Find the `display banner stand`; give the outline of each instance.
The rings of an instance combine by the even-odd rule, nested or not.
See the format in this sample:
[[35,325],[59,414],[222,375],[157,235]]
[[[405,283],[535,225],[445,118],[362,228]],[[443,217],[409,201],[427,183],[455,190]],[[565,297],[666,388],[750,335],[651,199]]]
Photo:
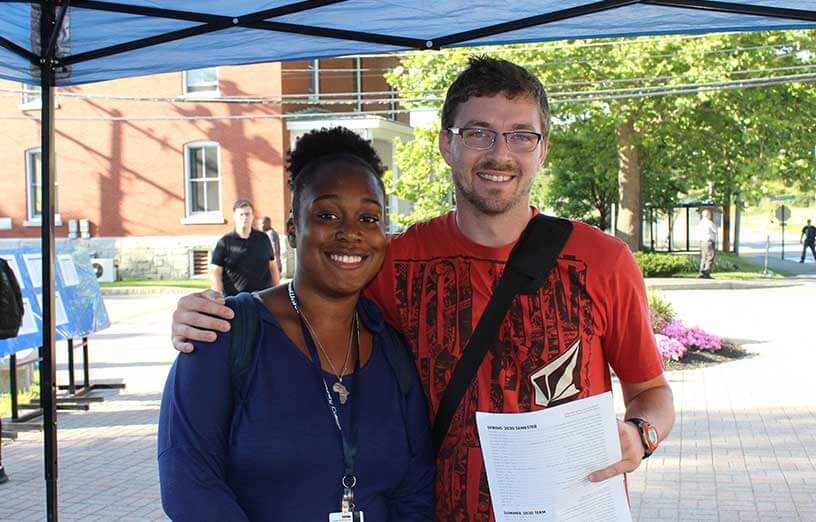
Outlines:
[[[10,354],[9,359],[9,382],[11,405],[11,417],[3,420],[3,430],[16,435],[16,432],[23,431],[42,431],[42,422],[34,422],[41,417],[43,413],[41,407],[32,403],[19,404],[18,399],[18,393],[17,372],[18,368],[25,366],[32,365],[40,361],[42,351],[40,347],[40,357],[30,359],[23,363],[18,365],[16,354]],[[33,410],[22,415],[19,410],[29,410]]]
[[[104,397],[88,397],[86,395],[95,390],[110,389],[123,389],[127,386],[123,383],[90,383],[89,345],[88,337],[86,336],[78,340],[72,339],[68,339],[68,367],[69,381],[67,385],[59,385],[58,388],[62,390],[67,390],[66,398],[70,397],[75,400],[85,400],[91,402],[100,402],[104,401]],[[83,362],[82,366],[83,378],[83,384],[75,384],[75,364],[74,349],[82,348]]]
[[[89,345],[88,336],[78,339],[67,339],[68,357],[68,384],[58,386],[58,390],[66,390],[56,397],[56,406],[58,410],[73,410],[88,411],[90,403],[103,402],[105,397],[89,395],[95,390],[123,389],[127,386],[123,383],[91,383],[90,376]],[[17,378],[17,371],[22,367],[40,362],[42,357],[42,349],[39,349],[39,357],[30,359],[18,364],[16,354],[9,354],[9,383],[11,402],[11,416],[3,421],[3,438],[16,438],[16,433],[22,431],[42,431],[41,419],[43,412],[39,398],[35,398],[26,403],[19,403],[19,392]],[[74,353],[78,349],[82,349],[82,383],[77,383],[75,376],[77,370]]]

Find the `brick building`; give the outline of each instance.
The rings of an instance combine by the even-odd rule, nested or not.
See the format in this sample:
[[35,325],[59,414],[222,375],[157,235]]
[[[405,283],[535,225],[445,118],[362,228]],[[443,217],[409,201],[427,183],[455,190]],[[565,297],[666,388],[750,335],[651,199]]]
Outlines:
[[[253,200],[257,216],[270,215],[274,227],[281,232],[289,209],[290,199],[284,168],[286,154],[294,140],[309,129],[344,124],[371,140],[387,165],[393,167],[393,138],[411,139],[406,116],[398,116],[382,73],[395,62],[393,58],[370,57],[224,67],[127,79],[58,89],[56,103],[57,241],[83,241],[98,258],[115,260],[120,278],[185,278],[205,273],[208,256],[217,238],[231,228],[232,203],[239,197]],[[36,89],[0,80],[0,117],[3,121],[5,139],[0,154],[0,248],[39,242],[40,206],[39,93]],[[392,210],[401,203],[391,200]]]

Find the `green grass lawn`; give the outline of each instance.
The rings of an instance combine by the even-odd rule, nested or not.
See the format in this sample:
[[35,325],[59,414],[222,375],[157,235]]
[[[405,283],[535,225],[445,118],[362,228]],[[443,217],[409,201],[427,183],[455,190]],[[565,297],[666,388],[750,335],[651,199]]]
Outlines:
[[206,279],[168,280],[127,279],[114,282],[100,282],[100,287],[105,288],[138,287],[178,287],[200,289],[205,289],[210,287],[210,281]]
[[[715,278],[745,280],[757,279],[778,278],[792,276],[793,274],[783,271],[770,271],[767,276],[762,273],[764,268],[762,264],[747,260],[730,253],[717,252],[713,269],[712,274]],[[677,274],[673,277],[688,278],[692,278],[697,277],[698,272],[695,268],[699,261],[699,255],[679,254],[689,256],[689,270]]]
[[[25,390],[18,390],[17,401],[18,399],[18,404],[24,404],[39,396],[39,384],[35,383],[29,388]],[[0,393],[0,417],[9,417],[11,413],[11,397],[10,393]]]

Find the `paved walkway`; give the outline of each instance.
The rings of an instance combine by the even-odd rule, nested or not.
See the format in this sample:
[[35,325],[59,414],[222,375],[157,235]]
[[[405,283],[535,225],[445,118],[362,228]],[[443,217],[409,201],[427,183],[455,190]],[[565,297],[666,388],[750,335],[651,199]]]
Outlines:
[[816,283],[810,282],[791,287],[742,290],[700,290],[664,291],[664,296],[671,300],[684,321],[738,341],[756,356],[706,369],[668,373],[674,391],[678,416],[674,431],[658,453],[646,463],[645,468],[631,476],[635,520],[733,520],[816,521],[816,388],[813,384],[816,353],[812,336],[801,333],[812,331],[812,305]]
[[[660,450],[629,478],[634,519],[641,521],[753,520],[816,521],[816,387],[813,382],[816,357],[812,335],[799,335],[802,330],[812,331],[812,304],[816,283],[803,281],[794,286],[745,289],[664,290],[684,320],[743,343],[756,356],[716,367],[670,373],[678,411],[676,428]],[[101,380],[125,380],[127,390],[103,392],[106,402],[93,404],[88,412],[59,412],[60,473],[59,502],[61,521],[165,520],[160,508],[155,459],[155,436],[160,390],[174,355],[167,338],[169,315],[177,296],[162,294],[105,298],[115,326],[92,339],[93,378]],[[45,511],[41,434],[21,433],[17,441],[4,441],[3,459],[12,481],[0,487],[0,521],[44,521]],[[64,346],[60,345],[60,358],[65,358]]]

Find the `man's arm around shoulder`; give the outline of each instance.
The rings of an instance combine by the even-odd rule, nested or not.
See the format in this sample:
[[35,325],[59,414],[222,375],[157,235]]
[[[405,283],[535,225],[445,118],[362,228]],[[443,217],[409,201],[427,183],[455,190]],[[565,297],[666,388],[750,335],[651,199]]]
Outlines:
[[229,320],[234,317],[233,311],[225,305],[225,301],[221,293],[210,289],[186,295],[179,299],[176,309],[173,314],[171,330],[171,340],[174,348],[180,352],[189,353],[193,351],[194,347],[190,341],[215,342],[218,332],[227,332],[230,328]]

